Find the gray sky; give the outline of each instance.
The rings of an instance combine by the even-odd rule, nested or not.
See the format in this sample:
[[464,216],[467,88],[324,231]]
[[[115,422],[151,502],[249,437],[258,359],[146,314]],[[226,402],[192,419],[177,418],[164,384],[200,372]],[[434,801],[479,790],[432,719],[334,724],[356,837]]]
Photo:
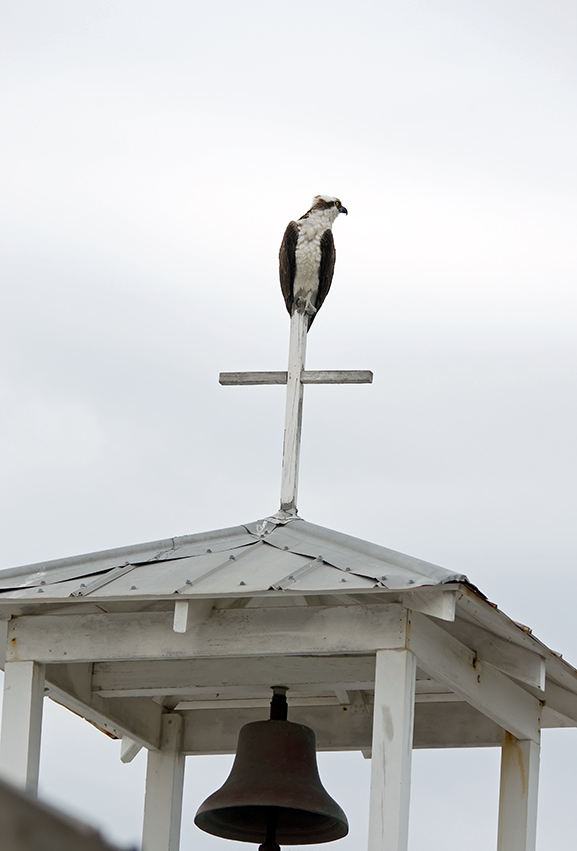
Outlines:
[[[3,179],[1,347],[2,563],[4,567],[254,521],[278,508],[284,399],[282,387],[220,388],[219,370],[285,369],[289,323],[278,285],[277,252],[286,223],[305,212],[314,193],[338,194],[350,213],[335,224],[337,264],[333,288],[309,337],[308,368],[372,368],[373,387],[307,387],[299,507],[304,518],[463,572],[510,616],[531,626],[538,637],[577,665],[575,504],[577,399],[575,390],[577,150],[577,6],[568,0],[443,0],[390,2],[328,0],[179,2],[175,0],[19,0],[0,7],[0,44]],[[120,843],[139,841],[145,760],[121,766],[116,745],[70,714],[47,703],[41,774],[42,793],[96,822]],[[495,847],[498,765],[496,751],[415,753],[411,849],[476,850]],[[544,733],[538,848],[573,849],[577,733]],[[369,762],[353,755],[322,758],[323,779],[350,815],[353,831],[340,847],[351,850],[364,836]],[[216,842],[190,827],[196,806],[226,775],[226,759],[189,760],[182,848],[216,849]]]

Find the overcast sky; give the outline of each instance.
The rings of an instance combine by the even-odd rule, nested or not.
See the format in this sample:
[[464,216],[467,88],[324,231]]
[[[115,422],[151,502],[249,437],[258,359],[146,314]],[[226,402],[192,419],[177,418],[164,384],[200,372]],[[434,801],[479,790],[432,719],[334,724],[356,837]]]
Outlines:
[[[285,225],[308,210],[313,193],[337,194],[350,213],[334,224],[337,262],[333,288],[309,336],[307,367],[373,369],[373,386],[306,388],[299,510],[306,519],[463,572],[510,616],[531,626],[539,638],[577,665],[576,421],[575,363],[577,318],[575,231],[577,212],[577,7],[572,0],[296,0],[187,0],[3,0],[0,15],[2,222],[1,362],[2,567],[235,525],[271,514],[278,508],[284,401],[280,387],[222,388],[216,383],[219,370],[285,369],[289,324],[278,284],[277,255]],[[47,701],[41,772],[41,794],[72,808],[122,844],[139,841],[145,761],[142,753],[129,767],[119,764],[119,745]],[[410,851],[483,851],[495,847],[499,754],[492,751],[415,753]],[[577,732],[544,732],[538,849],[574,850],[574,792],[577,782]],[[352,830],[341,851],[364,842],[369,763],[355,755],[322,757],[322,778],[349,815]],[[197,806],[227,776],[226,759],[189,759],[182,850],[225,847],[190,826]]]

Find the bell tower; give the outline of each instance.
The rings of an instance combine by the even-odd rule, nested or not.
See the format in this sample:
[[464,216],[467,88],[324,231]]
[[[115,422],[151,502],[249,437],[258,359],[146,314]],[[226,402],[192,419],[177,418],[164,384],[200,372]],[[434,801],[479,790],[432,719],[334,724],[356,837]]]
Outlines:
[[[304,385],[323,383],[371,383],[369,371],[334,372],[305,370],[306,316],[296,309],[291,318],[288,372],[221,373],[221,384],[287,384],[287,395],[280,507],[275,513],[241,525],[10,569],[0,573],[0,618],[5,638],[5,687],[0,740],[0,773],[8,781],[34,795],[38,780],[43,700],[50,697],[122,742],[121,760],[128,763],[142,747],[148,751],[142,851],[179,851],[185,760],[201,755],[237,753],[230,778],[199,807],[197,826],[217,836],[258,843],[270,851],[283,844],[326,842],[346,835],[347,818],[321,785],[314,751],[358,751],[371,761],[368,851],[407,851],[412,753],[416,748],[499,748],[501,757],[498,851],[535,851],[540,744],[543,727],[577,727],[577,670],[491,603],[465,575],[313,523],[297,515],[297,496]],[[273,686],[271,718],[265,719]]]

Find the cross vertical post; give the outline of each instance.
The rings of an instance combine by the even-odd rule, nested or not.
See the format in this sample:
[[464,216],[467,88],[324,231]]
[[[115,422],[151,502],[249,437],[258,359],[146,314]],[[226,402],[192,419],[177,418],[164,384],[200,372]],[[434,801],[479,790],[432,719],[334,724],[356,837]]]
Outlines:
[[226,386],[273,385],[286,384],[287,388],[281,484],[281,511],[285,517],[296,516],[304,389],[304,384],[361,384],[372,383],[373,375],[370,370],[323,370],[309,371],[305,370],[306,347],[309,319],[305,305],[296,304],[291,316],[288,371],[276,371],[246,372],[224,372],[219,374],[219,384]]
[[281,488],[281,510],[296,515],[302,422],[304,388],[302,377],[305,365],[307,336],[309,317],[306,311],[296,308],[291,316],[285,420]]

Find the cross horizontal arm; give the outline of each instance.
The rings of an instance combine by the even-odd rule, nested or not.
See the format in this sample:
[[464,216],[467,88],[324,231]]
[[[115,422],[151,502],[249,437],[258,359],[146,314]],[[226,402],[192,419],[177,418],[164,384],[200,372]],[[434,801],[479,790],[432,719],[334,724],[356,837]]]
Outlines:
[[263,384],[278,385],[287,385],[287,371],[261,371],[259,372],[224,372],[219,374],[219,383],[224,386],[243,385],[259,385]]
[[[368,370],[353,370],[311,371],[303,370],[300,380],[302,384],[370,384],[373,380],[373,373]],[[219,373],[219,383],[224,386],[245,385],[287,385],[287,371],[262,371],[260,372],[241,372]]]
[[301,383],[306,384],[372,384],[373,374],[370,370],[335,370],[333,371],[303,371],[301,378]]

